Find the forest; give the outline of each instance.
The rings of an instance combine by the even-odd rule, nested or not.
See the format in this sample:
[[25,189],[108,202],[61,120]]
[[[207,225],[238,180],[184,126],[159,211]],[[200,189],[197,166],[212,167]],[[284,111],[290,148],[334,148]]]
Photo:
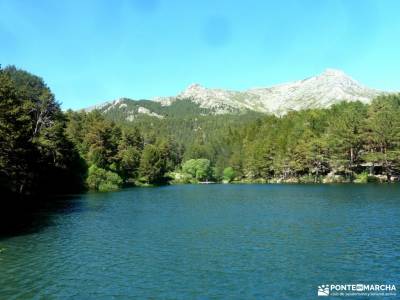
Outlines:
[[346,182],[389,182],[398,180],[400,172],[400,94],[390,94],[378,97],[369,104],[358,102],[342,102],[327,108],[294,111],[282,116],[267,115],[251,112],[239,114],[214,115],[174,113],[169,118],[161,119],[149,117],[129,122],[105,115],[98,111],[62,111],[54,95],[42,78],[11,66],[0,69],[0,185],[6,196],[23,198],[41,195],[72,193],[87,190],[111,191],[125,186],[144,185],[155,185],[171,183],[228,182],[264,183],[273,182],[311,183]]

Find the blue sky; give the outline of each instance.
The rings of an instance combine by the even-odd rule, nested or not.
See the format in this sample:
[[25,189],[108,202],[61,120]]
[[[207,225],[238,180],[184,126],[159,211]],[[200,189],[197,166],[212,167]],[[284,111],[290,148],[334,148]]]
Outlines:
[[0,62],[3,66],[13,64],[43,77],[64,108],[80,108],[123,96],[137,99],[173,95],[195,82],[206,86],[241,90],[253,87],[266,86],[307,77],[323,72],[327,68],[341,69],[356,79],[369,86],[387,90],[400,90],[400,0],[342,0],[260,1],[204,0],[193,1],[177,0],[84,0],[45,1],[37,0],[0,0]]

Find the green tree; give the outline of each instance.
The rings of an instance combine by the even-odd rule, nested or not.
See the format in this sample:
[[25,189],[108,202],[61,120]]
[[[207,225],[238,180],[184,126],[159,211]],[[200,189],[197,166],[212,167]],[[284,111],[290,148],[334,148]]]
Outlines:
[[132,129],[130,128],[123,128],[121,132],[121,137],[118,143],[118,152],[117,156],[118,172],[125,182],[132,181],[137,178],[140,164],[141,152],[143,149],[143,138],[139,130],[136,127]]
[[141,156],[139,172],[140,178],[141,181],[150,184],[158,184],[166,182],[165,173],[166,167],[166,163],[165,159],[160,151],[155,145],[147,144],[144,148]]
[[119,168],[120,172],[119,172],[124,181],[125,182],[127,182],[131,179],[137,178],[139,169],[140,163],[141,154],[137,148],[130,146],[126,148],[121,150],[120,150],[118,154],[120,162],[119,163]]
[[87,184],[90,189],[97,190],[105,192],[105,191],[109,191],[116,190],[121,187],[122,183],[122,179],[116,173],[100,168],[93,164],[89,169],[87,180]]
[[189,174],[194,178],[200,181],[207,180],[207,181],[212,178],[212,170],[210,161],[207,159],[201,158],[203,159],[191,159],[185,162],[182,166],[182,171],[185,173]]
[[[83,166],[74,146],[67,138],[65,132],[65,119],[53,95],[42,79],[25,71],[19,70],[14,67],[8,67],[0,71],[0,158],[0,182],[8,191],[21,195],[26,195],[55,192],[60,193],[67,187],[75,188],[82,179]],[[71,185],[65,185],[62,181],[68,181]]]
[[400,95],[385,95],[374,99],[368,109],[368,117],[366,123],[366,138],[367,140],[366,151],[363,156],[366,161],[382,167],[389,180],[393,174],[399,172],[400,166]]
[[83,142],[83,148],[86,155],[86,158],[90,165],[94,164],[102,168],[106,168],[115,162],[118,151],[118,141],[120,138],[120,130],[115,128],[115,125],[111,122],[104,119],[96,110],[95,112],[88,114],[85,126],[86,132]]
[[364,142],[363,138],[364,136],[364,121],[367,116],[367,106],[359,102],[343,102],[332,107],[328,126],[326,139],[329,141],[329,148],[331,149],[330,158],[331,165],[336,169],[341,169],[348,173],[353,172],[353,168],[360,163],[360,157]]
[[29,191],[32,187],[32,181],[34,174],[29,161],[35,152],[32,141],[32,125],[30,113],[31,105],[22,91],[18,90],[9,75],[0,69],[0,165],[1,183],[3,190],[22,194]]

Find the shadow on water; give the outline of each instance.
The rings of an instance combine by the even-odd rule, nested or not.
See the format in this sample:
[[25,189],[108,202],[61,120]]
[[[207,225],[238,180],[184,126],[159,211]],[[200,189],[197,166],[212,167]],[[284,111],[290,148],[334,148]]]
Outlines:
[[0,240],[11,237],[35,233],[48,226],[53,225],[53,219],[56,214],[67,214],[82,210],[84,208],[81,201],[76,201],[82,195],[69,195],[67,196],[56,196],[40,198],[35,198],[23,199],[12,197],[7,197],[7,201],[3,202],[0,207]]

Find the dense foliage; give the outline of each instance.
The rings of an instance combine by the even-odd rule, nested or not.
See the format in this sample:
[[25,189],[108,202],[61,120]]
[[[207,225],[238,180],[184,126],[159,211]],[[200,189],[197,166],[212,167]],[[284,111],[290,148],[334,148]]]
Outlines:
[[106,119],[97,111],[89,113],[68,111],[66,114],[68,121],[68,125],[66,129],[67,136],[76,145],[81,157],[85,160],[89,167],[89,176],[86,181],[89,188],[101,190],[111,190],[120,187],[124,184],[159,184],[167,181],[166,174],[178,165],[180,161],[179,153],[176,152],[178,148],[173,141],[164,137],[145,139],[136,127],[122,127],[117,125],[113,122]]
[[85,167],[72,142],[66,137],[65,130],[67,121],[53,95],[42,79],[27,72],[18,70],[14,67],[8,67],[0,70],[0,184],[3,193],[23,196],[46,192],[60,192],[73,191],[81,188],[82,177]]
[[186,161],[182,166],[182,172],[191,176],[192,179],[195,179],[199,181],[207,181],[213,177],[213,175],[210,162],[208,159],[201,158],[199,159],[191,159]]
[[279,181],[295,182],[348,181],[364,182],[379,180],[394,180],[400,171],[400,95],[380,96],[367,105],[360,102],[343,102],[326,109],[312,109],[289,113],[280,117],[248,112],[238,114],[208,115],[186,101],[168,108],[168,112],[163,118],[148,116],[127,121],[125,113],[120,119],[116,110],[110,116],[95,110],[89,113],[70,111],[63,113],[50,90],[41,78],[11,66],[0,70],[0,183],[2,188],[10,194],[25,195],[67,192],[86,188],[104,191],[116,189],[124,185],[143,184],[162,184],[172,180],[177,182],[220,181],[274,182]]
[[190,117],[183,116],[160,120],[153,118],[138,120],[130,123],[120,120],[126,126],[138,126],[147,138],[169,136],[180,142],[182,165],[176,164],[175,180],[179,182],[194,182],[189,178],[196,178],[191,168],[187,168],[187,163],[192,160],[209,159],[212,173],[207,179],[221,181],[274,182],[278,181],[299,182],[339,182],[355,180],[359,174],[367,172],[371,180],[387,181],[397,179],[400,169],[400,95],[385,95],[374,99],[369,105],[358,102],[343,102],[326,109],[313,109],[291,112],[281,117],[248,113],[240,115],[218,115]]

